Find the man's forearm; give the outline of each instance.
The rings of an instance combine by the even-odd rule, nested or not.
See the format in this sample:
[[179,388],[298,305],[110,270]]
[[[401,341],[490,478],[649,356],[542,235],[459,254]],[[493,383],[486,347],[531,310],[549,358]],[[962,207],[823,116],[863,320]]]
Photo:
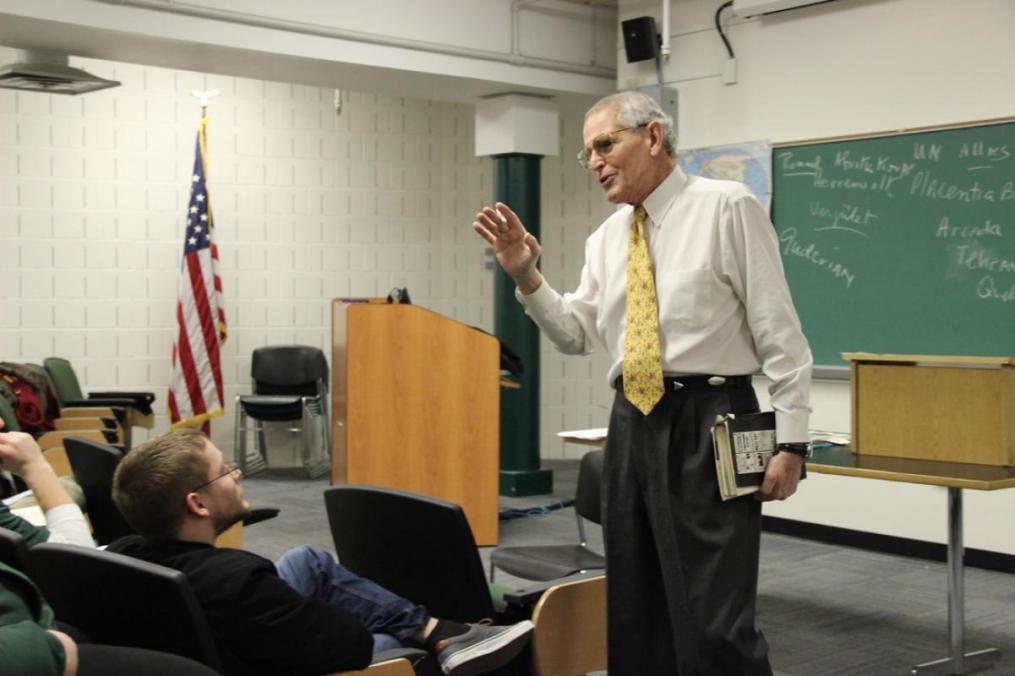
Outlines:
[[45,512],[57,506],[65,504],[73,504],[73,501],[64,489],[51,465],[44,459],[27,464],[23,469],[21,475],[27,486],[32,490],[41,509]]

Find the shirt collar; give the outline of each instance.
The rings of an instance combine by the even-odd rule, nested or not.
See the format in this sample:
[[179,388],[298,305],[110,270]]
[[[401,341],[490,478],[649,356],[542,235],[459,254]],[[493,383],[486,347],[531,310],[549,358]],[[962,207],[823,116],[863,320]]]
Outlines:
[[646,212],[654,225],[659,226],[676,200],[688,183],[688,177],[678,165],[674,164],[673,170],[655,189],[643,202]]

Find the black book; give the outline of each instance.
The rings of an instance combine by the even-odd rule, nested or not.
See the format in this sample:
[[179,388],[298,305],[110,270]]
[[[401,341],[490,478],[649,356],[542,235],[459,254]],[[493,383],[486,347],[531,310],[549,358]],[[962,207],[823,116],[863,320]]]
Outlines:
[[720,495],[723,501],[758,491],[762,483],[768,463],[776,449],[775,414],[771,411],[758,413],[741,413],[718,416],[712,430],[715,459]]

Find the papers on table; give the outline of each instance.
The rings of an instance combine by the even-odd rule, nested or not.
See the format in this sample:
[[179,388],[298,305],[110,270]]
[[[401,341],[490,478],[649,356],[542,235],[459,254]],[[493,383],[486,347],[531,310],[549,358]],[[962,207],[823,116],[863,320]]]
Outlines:
[[23,507],[12,508],[11,513],[16,515],[36,526],[47,526],[45,514],[41,508],[37,506],[27,506]]
[[608,428],[594,428],[579,430],[574,430],[558,432],[557,436],[569,440],[594,441],[600,441],[605,440]]
[[849,433],[810,429],[809,433],[812,443],[817,447],[821,447],[845,445],[849,445],[850,441],[850,437]]

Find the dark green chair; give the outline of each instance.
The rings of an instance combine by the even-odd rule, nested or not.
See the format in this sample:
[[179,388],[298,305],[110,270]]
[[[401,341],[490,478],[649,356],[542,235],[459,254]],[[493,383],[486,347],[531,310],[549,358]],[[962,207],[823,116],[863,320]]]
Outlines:
[[124,444],[129,450],[131,441],[131,428],[136,425],[150,428],[153,415],[151,405],[155,399],[154,394],[149,392],[121,392],[117,391],[91,392],[86,396],[82,390],[74,369],[69,360],[58,357],[50,357],[43,360],[44,368],[60,401],[61,407],[87,407],[98,408],[107,407],[113,409],[125,435]]

